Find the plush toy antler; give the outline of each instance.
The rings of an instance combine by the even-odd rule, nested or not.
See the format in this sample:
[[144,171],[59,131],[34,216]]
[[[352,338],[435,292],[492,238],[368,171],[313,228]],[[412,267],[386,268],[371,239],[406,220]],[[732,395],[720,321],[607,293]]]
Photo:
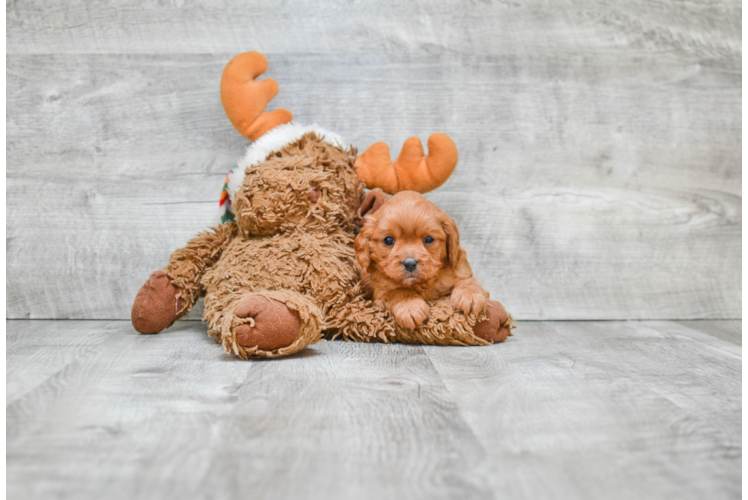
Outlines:
[[288,110],[280,109],[267,113],[264,107],[277,95],[279,88],[277,82],[273,79],[267,79],[260,81],[254,80],[267,70],[268,62],[264,55],[258,52],[246,52],[236,56],[228,63],[224,69],[221,82],[221,100],[225,111],[233,126],[244,136],[255,141],[266,132],[279,125],[291,122],[294,118]]
[[391,195],[400,191],[409,190],[425,193],[438,188],[448,179],[455,169],[458,159],[458,151],[450,137],[441,133],[433,133],[428,140],[429,154],[425,155],[421,142],[416,136],[406,140],[400,154],[393,164],[391,160],[389,148],[383,141],[374,144],[356,159],[356,171],[359,178],[365,182],[367,188],[372,189],[378,187]]
[[[428,139],[429,154],[425,155],[421,142],[416,136],[407,139],[398,158],[392,163],[388,145],[381,141],[374,144],[356,159],[356,173],[369,189],[380,188],[391,195],[407,189],[423,193],[436,189],[446,181],[455,169],[458,159],[457,147],[446,134],[434,133]],[[221,82],[221,98],[224,109],[230,121],[240,133],[254,142],[271,129],[293,121],[293,116],[288,110],[280,109],[265,113],[265,107],[278,93],[278,85],[274,79],[254,81],[268,69],[267,59],[260,52],[245,52],[232,58],[224,69]]]

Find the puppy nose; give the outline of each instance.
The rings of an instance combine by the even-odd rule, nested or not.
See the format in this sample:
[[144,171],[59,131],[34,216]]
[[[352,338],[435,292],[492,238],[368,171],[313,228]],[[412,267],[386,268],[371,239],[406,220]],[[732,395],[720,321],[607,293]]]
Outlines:
[[405,260],[402,263],[404,267],[407,271],[412,273],[416,269],[418,262],[415,258],[409,258]]

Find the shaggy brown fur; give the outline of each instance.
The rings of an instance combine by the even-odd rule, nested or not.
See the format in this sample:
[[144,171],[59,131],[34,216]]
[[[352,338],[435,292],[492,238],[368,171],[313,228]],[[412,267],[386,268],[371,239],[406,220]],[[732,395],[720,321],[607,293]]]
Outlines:
[[[240,357],[277,357],[291,354],[324,337],[369,342],[400,342],[451,345],[484,345],[492,343],[473,334],[473,326],[486,315],[468,315],[452,309],[448,298],[431,301],[428,322],[416,329],[398,327],[387,310],[366,299],[361,278],[355,267],[354,242],[354,218],[363,198],[363,185],[354,171],[355,150],[344,151],[321,140],[313,134],[308,135],[272,154],[261,164],[247,169],[243,185],[236,193],[237,222],[222,225],[191,240],[186,247],[175,252],[164,270],[178,290],[175,307],[178,317],[189,311],[201,294],[205,295],[205,320],[209,325],[209,331],[226,349]],[[249,310],[268,299],[285,304],[301,325],[299,335],[291,345],[270,349],[240,345],[237,341],[237,328],[243,325],[255,326],[256,319],[238,311]],[[501,322],[510,327],[504,311]]]

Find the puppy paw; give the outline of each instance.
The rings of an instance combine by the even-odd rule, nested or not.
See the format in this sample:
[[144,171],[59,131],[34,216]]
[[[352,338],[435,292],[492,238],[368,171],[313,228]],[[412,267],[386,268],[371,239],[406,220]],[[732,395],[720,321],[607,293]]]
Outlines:
[[450,301],[453,307],[467,314],[478,314],[486,310],[487,298],[480,291],[470,288],[455,288],[450,295]]
[[423,324],[427,321],[429,314],[429,306],[422,298],[411,298],[402,300],[390,305],[390,311],[394,317],[397,324],[403,328],[412,329]]

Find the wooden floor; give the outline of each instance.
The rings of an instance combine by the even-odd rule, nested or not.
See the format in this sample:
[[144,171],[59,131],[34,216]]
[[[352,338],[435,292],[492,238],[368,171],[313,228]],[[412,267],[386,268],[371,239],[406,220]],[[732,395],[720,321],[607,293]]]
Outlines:
[[204,324],[188,320],[157,336],[138,336],[127,321],[7,320],[7,496],[12,499],[251,498],[355,499],[481,498],[696,499],[741,497],[741,321],[522,322],[516,336],[499,346],[470,348],[323,343],[285,360],[241,362],[229,356],[207,338]]

